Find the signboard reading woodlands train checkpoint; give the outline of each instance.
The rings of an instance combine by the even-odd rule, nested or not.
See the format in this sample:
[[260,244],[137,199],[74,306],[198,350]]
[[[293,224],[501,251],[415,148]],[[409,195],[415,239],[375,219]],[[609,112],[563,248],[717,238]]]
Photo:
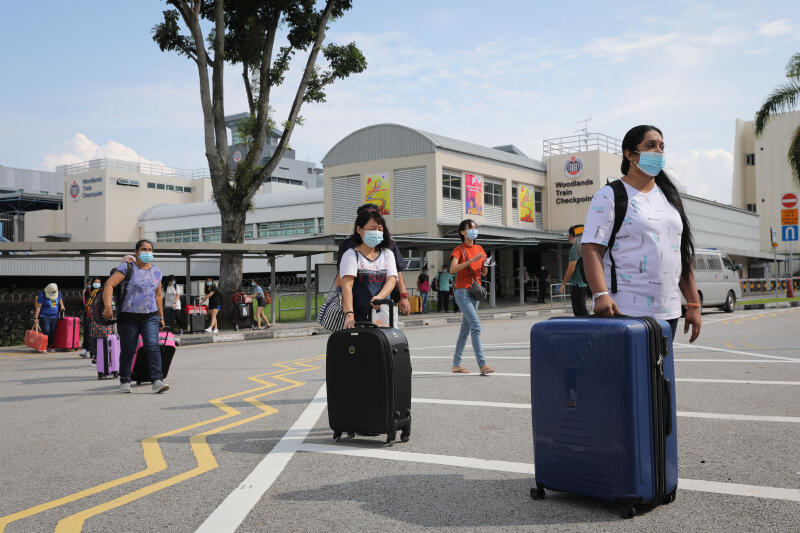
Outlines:
[[466,194],[465,211],[467,215],[478,216],[482,216],[483,212],[483,195],[482,176],[479,175],[466,173],[464,176],[466,187],[465,186]]
[[381,215],[390,215],[390,186],[388,173],[381,173],[383,174],[371,175],[366,176],[365,199],[365,203],[370,203],[378,205]]

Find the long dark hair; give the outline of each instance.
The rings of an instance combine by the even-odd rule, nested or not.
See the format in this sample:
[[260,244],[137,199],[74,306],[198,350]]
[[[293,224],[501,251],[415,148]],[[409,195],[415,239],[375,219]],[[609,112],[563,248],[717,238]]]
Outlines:
[[[680,195],[674,184],[662,169],[655,177],[655,184],[660,188],[667,200],[679,213],[683,226],[681,238],[681,262],[682,266],[681,277],[687,279],[691,269],[694,252],[694,245],[689,221],[684,209]],[[622,148],[623,156],[621,166],[621,171],[624,176],[629,173],[631,162],[625,155],[627,151],[638,152],[637,147],[643,140],[645,135],[650,131],[656,131],[663,137],[662,131],[657,127],[650,125],[639,125],[629,130],[625,135],[622,142]]]
[[473,226],[478,227],[475,221],[471,219],[464,219],[459,225],[458,229],[460,238],[463,244],[465,240],[465,235],[461,234],[461,232],[473,228]]
[[392,236],[382,215],[377,211],[367,209],[360,212],[357,216],[354,226],[352,235],[357,245],[360,245],[363,241],[358,233],[359,228],[363,229],[366,224],[371,220],[373,220],[383,228],[383,241],[375,249],[389,249],[392,245]]

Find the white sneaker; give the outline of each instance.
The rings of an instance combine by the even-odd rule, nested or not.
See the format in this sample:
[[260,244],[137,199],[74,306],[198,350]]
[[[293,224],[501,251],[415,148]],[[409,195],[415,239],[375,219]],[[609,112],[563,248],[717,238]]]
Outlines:
[[88,356],[88,350],[84,349],[79,353],[79,356],[83,358],[87,358]]
[[217,328],[216,328],[214,328],[212,332],[214,334],[220,333],[219,332]]
[[154,393],[162,393],[168,390],[169,390],[169,385],[165,383],[161,380],[157,380],[152,383],[152,389]]
[[213,330],[210,328],[206,328],[204,331],[204,332],[209,333],[213,333]]
[[132,391],[130,382],[125,382],[120,384],[120,392],[123,393],[131,393]]

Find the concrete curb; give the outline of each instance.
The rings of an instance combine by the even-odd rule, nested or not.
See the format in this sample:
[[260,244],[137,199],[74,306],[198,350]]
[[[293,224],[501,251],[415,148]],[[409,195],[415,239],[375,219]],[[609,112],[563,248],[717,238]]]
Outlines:
[[800,301],[793,301],[789,302],[777,302],[757,304],[746,304],[742,306],[743,310],[750,310],[773,309],[782,309],[787,308],[800,307]]
[[[271,328],[267,330],[225,331],[215,335],[203,333],[199,334],[185,334],[180,336],[175,340],[182,346],[255,340],[299,337],[330,334],[327,330],[320,326],[309,326],[305,325],[301,327]],[[559,315],[569,313],[571,309],[563,309],[478,313],[481,321],[524,319],[549,315]],[[434,327],[460,323],[462,319],[460,314],[452,316],[442,316],[407,319],[398,323],[400,327],[405,328]]]

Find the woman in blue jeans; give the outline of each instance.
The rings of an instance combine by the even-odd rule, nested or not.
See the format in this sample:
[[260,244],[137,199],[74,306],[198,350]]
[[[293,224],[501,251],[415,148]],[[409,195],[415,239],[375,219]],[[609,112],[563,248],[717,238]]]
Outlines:
[[165,327],[162,303],[161,271],[152,264],[153,256],[153,246],[149,240],[140,240],[136,245],[135,261],[120,264],[104,286],[103,299],[104,306],[103,317],[110,320],[113,316],[112,299],[114,289],[123,282],[128,269],[133,269],[127,289],[126,295],[120,309],[117,324],[121,347],[120,364],[120,393],[131,393],[130,383],[133,359],[140,334],[143,341],[143,347],[148,362],[153,392],[162,393],[169,389],[169,385],[163,382],[163,376],[158,336],[160,328]]
[[482,247],[474,242],[478,235],[477,224],[472,219],[465,219],[459,226],[459,232],[462,243],[451,252],[450,272],[456,275],[454,298],[463,316],[461,326],[455,348],[452,373],[470,373],[461,365],[461,361],[467,337],[471,335],[473,348],[481,374],[485,375],[495,371],[486,364],[480,338],[481,326],[477,313],[479,301],[470,294],[470,288],[475,280],[480,283],[481,276],[486,274],[488,269],[484,264],[486,254]]

